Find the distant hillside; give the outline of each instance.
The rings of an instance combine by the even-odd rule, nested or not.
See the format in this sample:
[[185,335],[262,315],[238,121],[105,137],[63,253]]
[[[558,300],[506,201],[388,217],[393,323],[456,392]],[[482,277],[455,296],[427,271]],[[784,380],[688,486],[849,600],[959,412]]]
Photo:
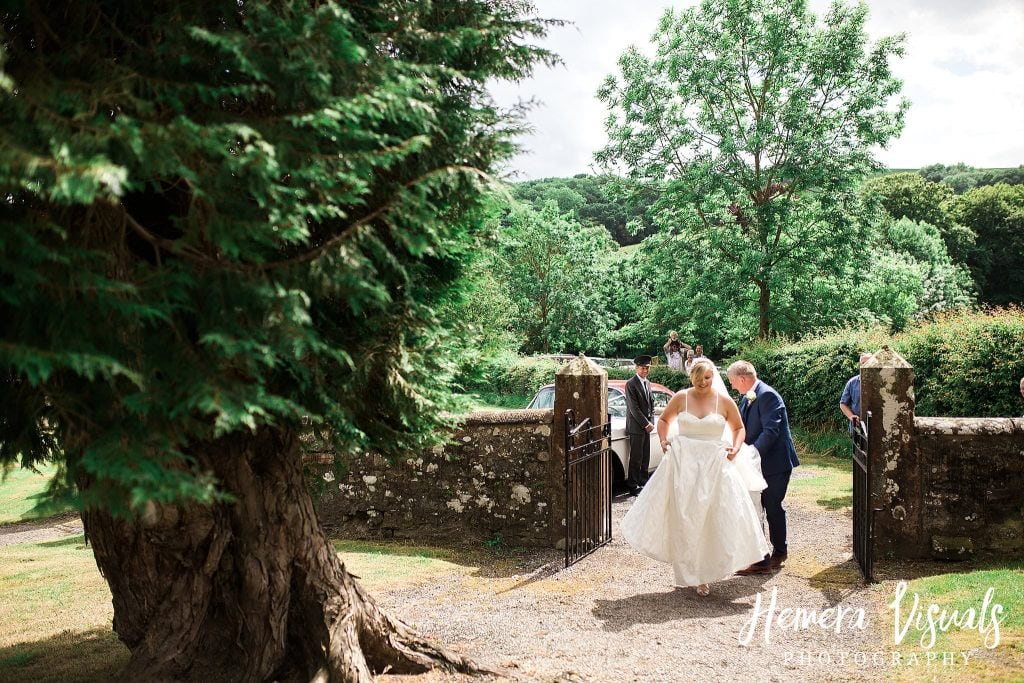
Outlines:
[[1019,185],[1024,184],[1024,165],[1015,167],[980,168],[969,166],[963,163],[958,163],[953,165],[934,164],[920,168],[887,168],[871,175],[873,177],[912,172],[916,173],[933,182],[941,182],[951,187],[956,194],[961,194],[973,188],[1004,183],[1010,185]]
[[[657,198],[653,191],[640,189],[633,181],[609,175],[596,176],[580,174],[569,178],[547,178],[513,184],[513,193],[516,198],[539,208],[549,202],[554,202],[562,213],[571,214],[582,222],[603,226],[620,246],[639,244],[646,237],[657,231],[647,212]],[[919,169],[909,168],[886,168],[871,177],[911,172],[916,173],[931,181],[946,184],[957,194],[962,194],[973,188],[1004,183],[1010,185],[1024,185],[1024,166],[1001,168],[976,168],[960,163],[952,165],[934,164]]]

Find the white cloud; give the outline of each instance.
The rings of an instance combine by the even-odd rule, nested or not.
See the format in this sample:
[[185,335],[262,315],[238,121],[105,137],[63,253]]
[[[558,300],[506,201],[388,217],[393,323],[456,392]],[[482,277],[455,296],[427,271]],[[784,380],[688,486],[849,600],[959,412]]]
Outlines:
[[536,2],[539,16],[569,20],[573,24],[553,29],[544,45],[558,53],[563,61],[563,65],[541,70],[530,80],[521,84],[502,84],[492,89],[498,101],[506,105],[536,97],[540,104],[527,117],[536,132],[522,143],[529,153],[518,157],[511,167],[525,177],[568,176],[589,171],[593,154],[606,140],[603,123],[606,111],[595,96],[604,78],[615,71],[617,59],[630,44],[646,44],[668,2],[625,3],[608,0],[541,0]]
[[[894,67],[904,82],[903,94],[912,101],[903,135],[877,156],[891,167],[917,167],[931,163],[961,161],[978,167],[1015,166],[1024,163],[1024,18],[1024,3],[1014,0],[870,0],[869,31],[875,36],[908,33],[907,56]],[[507,105],[535,97],[541,104],[527,115],[536,132],[520,142],[530,153],[517,157],[509,168],[523,178],[566,176],[591,171],[592,154],[605,143],[603,123],[606,111],[595,95],[602,80],[616,70],[616,61],[629,44],[647,45],[662,12],[669,6],[681,7],[692,4],[651,1],[627,3],[604,0],[537,0],[539,16],[572,20],[574,25],[553,29],[544,45],[561,55],[565,65],[541,70],[526,83],[497,85],[493,90],[499,102]],[[820,15],[827,7],[828,0],[810,0],[811,9]]]

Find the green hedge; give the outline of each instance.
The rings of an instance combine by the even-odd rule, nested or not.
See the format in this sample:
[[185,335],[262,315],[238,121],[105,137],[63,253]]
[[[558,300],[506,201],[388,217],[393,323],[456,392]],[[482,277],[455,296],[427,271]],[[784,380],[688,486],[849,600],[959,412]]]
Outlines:
[[874,352],[887,344],[901,355],[914,367],[917,414],[931,416],[1018,416],[1024,413],[1024,405],[1018,391],[1018,382],[1024,374],[1024,310],[1010,308],[938,316],[934,321],[921,323],[902,333],[893,336],[881,328],[843,332],[795,343],[770,342],[751,345],[739,356],[754,363],[760,377],[777,389],[786,401],[792,421],[807,427],[842,427],[846,422],[837,408],[846,380],[858,371],[857,360],[860,351]]
[[561,364],[553,360],[511,355],[502,355],[486,361],[476,368],[472,377],[463,379],[463,386],[466,390],[491,394],[508,394],[532,397],[540,387],[554,382],[555,374]]
[[[673,391],[677,391],[690,386],[689,378],[687,373],[673,370],[663,365],[652,366],[648,378],[652,383],[662,384]],[[635,375],[635,370],[632,368],[610,368],[608,371],[608,379],[618,379],[627,380]]]

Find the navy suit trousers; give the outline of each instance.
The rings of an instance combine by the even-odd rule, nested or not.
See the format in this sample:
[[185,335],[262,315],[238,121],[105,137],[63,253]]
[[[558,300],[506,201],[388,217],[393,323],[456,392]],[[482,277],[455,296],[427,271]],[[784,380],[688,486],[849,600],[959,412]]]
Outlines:
[[769,539],[773,548],[773,556],[788,553],[787,546],[786,515],[782,503],[786,494],[791,476],[791,471],[763,476],[768,486],[761,494],[762,505],[765,509],[766,517],[769,529]]

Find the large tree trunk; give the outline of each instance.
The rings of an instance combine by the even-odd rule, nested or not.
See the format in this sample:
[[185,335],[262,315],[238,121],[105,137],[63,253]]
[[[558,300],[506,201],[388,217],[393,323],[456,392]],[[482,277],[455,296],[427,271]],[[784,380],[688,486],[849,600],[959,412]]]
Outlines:
[[102,511],[88,511],[82,515],[100,569],[113,594],[114,629],[133,654],[122,676],[127,681],[255,681],[278,680],[366,681],[387,667],[395,673],[418,673],[437,667],[454,671],[477,672],[472,663],[426,642],[407,626],[383,613],[346,570],[322,531],[303,480],[300,451],[295,436],[267,429],[254,436],[225,438],[194,454],[201,467],[211,470],[236,501],[207,507],[150,504],[136,519],[118,519]]
[[758,339],[768,339],[771,330],[770,325],[770,291],[766,280],[755,280],[759,291],[758,305],[759,319]]

